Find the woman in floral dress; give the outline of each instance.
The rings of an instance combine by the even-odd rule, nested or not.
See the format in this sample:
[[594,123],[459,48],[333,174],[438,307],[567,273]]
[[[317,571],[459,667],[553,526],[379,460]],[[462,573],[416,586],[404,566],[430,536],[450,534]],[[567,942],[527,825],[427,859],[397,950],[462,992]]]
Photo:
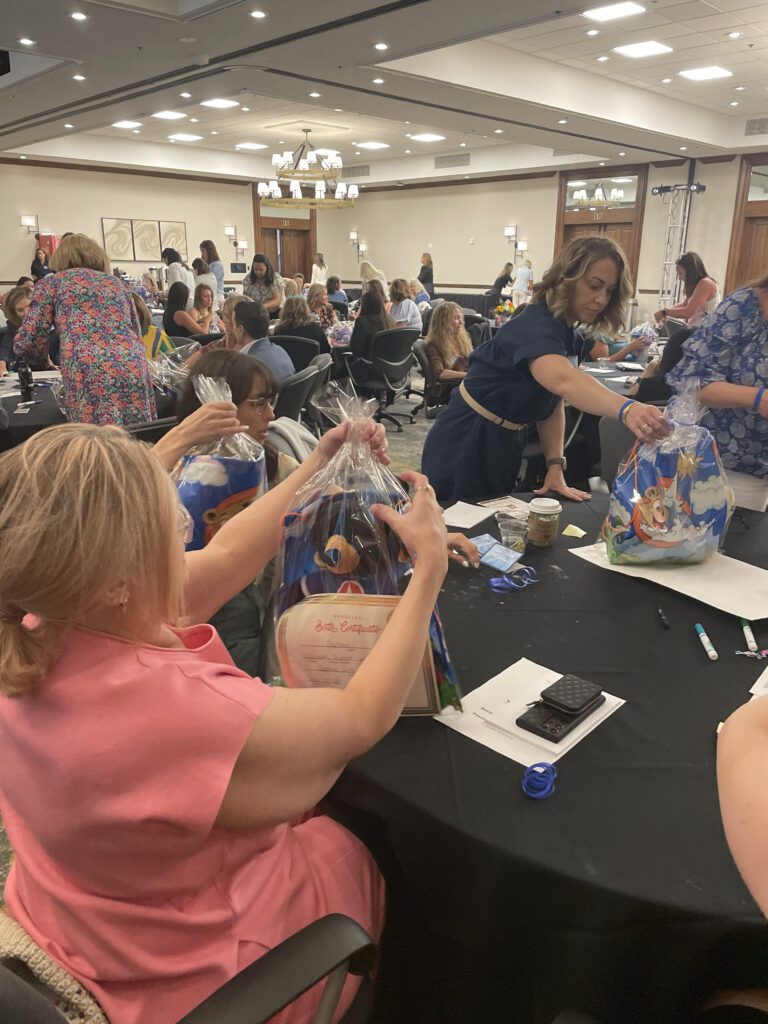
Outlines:
[[60,363],[64,387],[63,403],[68,420],[75,422],[121,425],[151,420],[156,416],[151,377],[142,341],[140,324],[127,287],[109,273],[109,258],[97,243],[81,233],[65,238],[50,261],[55,272],[37,283],[30,305],[15,339],[14,352],[21,358],[46,354],[50,329],[55,326],[60,338]]

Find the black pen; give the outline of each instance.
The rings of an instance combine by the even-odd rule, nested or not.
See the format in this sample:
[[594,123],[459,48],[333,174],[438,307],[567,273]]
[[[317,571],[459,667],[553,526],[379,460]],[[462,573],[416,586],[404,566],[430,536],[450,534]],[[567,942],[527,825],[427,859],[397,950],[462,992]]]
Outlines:
[[657,612],[663,627],[666,631],[670,628],[670,624],[668,619],[665,613],[661,607],[657,607]]

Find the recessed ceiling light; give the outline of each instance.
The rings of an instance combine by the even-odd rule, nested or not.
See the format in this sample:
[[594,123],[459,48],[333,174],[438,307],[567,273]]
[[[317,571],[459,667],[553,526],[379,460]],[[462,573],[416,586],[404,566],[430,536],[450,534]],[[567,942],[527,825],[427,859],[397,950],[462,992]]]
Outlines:
[[621,157],[627,156],[625,151],[621,151],[617,154]]
[[375,84],[379,85],[384,84],[384,80],[381,78],[376,78],[372,80],[373,84]]
[[136,134],[140,134],[140,130],[138,129],[133,129],[133,131],[132,133]]
[[251,17],[258,19],[262,19],[267,17],[267,13],[262,10],[258,9],[251,12]]
[[189,99],[192,98],[192,94],[188,92],[183,92],[179,94],[181,98]]
[[731,101],[730,104],[733,107],[737,107],[739,104],[739,102],[735,100],[733,101]]
[[601,161],[599,164],[599,166],[606,166],[606,161]]
[[465,148],[467,144],[465,143],[467,142],[464,142],[460,143],[460,145],[461,148]]
[[596,58],[598,62],[605,62],[609,60],[610,59],[609,57],[605,55],[601,55]]
[[687,150],[687,146],[681,146],[678,148],[682,151],[686,151]]
[[199,119],[197,118],[190,118],[190,123],[198,123]]
[[124,129],[133,129],[141,127],[141,122],[138,122],[130,120],[122,120],[112,124],[112,127]]
[[215,130],[214,130],[210,132],[211,135],[216,136],[220,133],[219,132]]
[[227,109],[240,106],[239,102],[233,100],[220,98],[216,98],[206,101],[202,101],[200,105],[217,109]]
[[249,142],[242,143],[236,144],[235,148],[238,149],[254,151],[269,148],[264,144]]
[[679,76],[684,77],[690,80],[699,81],[711,80],[728,77],[732,77],[732,72],[718,66],[708,66],[708,67],[689,69],[679,72]]
[[374,44],[374,48],[379,51],[385,51],[389,48],[388,44],[383,42],[379,42]]
[[28,158],[24,155],[20,155],[20,159],[22,160],[26,160]]
[[638,3],[630,2],[622,2],[588,10],[583,12],[583,16],[595,21],[601,22],[605,22],[642,13],[647,9]]
[[70,123],[66,123],[62,126],[66,129],[73,129],[74,127],[74,125]]
[[359,149],[377,150],[381,150],[387,148],[389,148],[389,144],[384,143],[380,142],[371,141],[371,142],[358,143]]
[[315,91],[314,91],[309,94],[310,98],[320,98],[321,94]]
[[32,46],[36,45],[36,41],[27,37],[23,37],[17,40],[19,44],[25,46]]
[[70,17],[74,20],[78,21],[82,21],[87,20],[87,15],[81,12],[77,11],[70,14]]
[[361,155],[360,151],[355,151],[355,154],[353,154],[357,156]]
[[586,181],[578,180],[568,181],[567,184],[568,187],[579,187],[588,185]]
[[167,110],[163,110],[153,114],[152,116],[159,119],[170,120],[184,119],[187,115],[183,113]]
[[439,134],[426,132],[428,133],[422,133],[409,136],[411,138],[415,141],[424,142],[431,142],[444,141],[446,137]]
[[630,58],[637,59],[672,52],[672,48],[664,44],[652,40],[619,46],[613,48],[614,51]]
[[334,108],[334,111],[337,112],[343,112],[342,108]]
[[729,33],[728,32],[727,37],[731,39],[737,39],[741,37],[742,33],[738,31],[733,31]]
[[567,119],[563,118],[564,119],[559,119],[557,123],[563,125],[568,123]]
[[673,81],[672,80],[671,78],[665,78],[661,80],[662,82],[662,84],[669,84]]
[[735,86],[735,91],[740,91],[738,92],[745,91],[746,87],[742,86],[737,86],[736,88]]
[[616,177],[610,179],[611,182],[616,184],[631,183],[634,179],[630,177]]
[[179,37],[179,41],[184,44],[192,44],[198,41],[196,37],[186,37]]
[[168,137],[171,141],[188,142],[200,141],[203,137],[195,134],[183,133],[176,133]]
[[241,110],[244,112],[250,112],[250,108],[248,107],[241,107]]
[[591,30],[587,30],[585,34],[590,37],[593,37],[599,35],[599,30],[595,29],[589,29]]
[[83,75],[78,73],[79,74],[75,74],[71,77],[76,81],[81,82],[86,80],[86,76]]
[[494,132],[494,134],[502,134],[504,130],[500,129],[495,129]]
[[[405,152],[405,154],[411,154],[411,150],[410,149],[406,149]],[[462,145],[464,145],[463,143]]]

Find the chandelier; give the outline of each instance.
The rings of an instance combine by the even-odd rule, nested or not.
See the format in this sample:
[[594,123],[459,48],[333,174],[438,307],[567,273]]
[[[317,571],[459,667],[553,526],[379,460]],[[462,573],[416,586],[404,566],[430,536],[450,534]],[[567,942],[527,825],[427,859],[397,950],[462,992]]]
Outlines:
[[[312,129],[302,129],[305,136],[297,150],[273,154],[272,161],[275,177],[267,182],[261,181],[257,183],[257,192],[264,206],[270,207],[315,209],[353,207],[359,195],[358,185],[347,185],[341,180],[342,160],[338,153],[331,151],[318,151],[308,139]],[[283,195],[283,189],[287,190],[287,195]]]

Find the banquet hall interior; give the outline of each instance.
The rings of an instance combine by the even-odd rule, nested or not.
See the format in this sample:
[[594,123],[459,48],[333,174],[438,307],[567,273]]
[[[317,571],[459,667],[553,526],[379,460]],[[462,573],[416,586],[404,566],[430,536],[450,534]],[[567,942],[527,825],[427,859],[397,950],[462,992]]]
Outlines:
[[[768,693],[768,438],[763,383],[768,376],[768,3],[763,0],[625,0],[590,7],[575,0],[4,0],[0,11],[0,634],[19,610],[46,618],[2,588],[22,524],[2,520],[2,506],[34,461],[22,453],[80,422],[124,426],[124,435],[154,446],[182,494],[183,465],[213,439],[190,424],[204,423],[200,404],[226,400],[271,420],[257,439],[276,438],[266,500],[293,466],[332,455],[323,387],[349,389],[350,380],[384,425],[394,475],[406,474],[415,507],[435,493],[421,477],[436,460],[454,474],[444,488],[429,474],[441,505],[467,501],[445,516],[450,560],[427,644],[434,694],[341,762],[311,805],[273,823],[328,814],[369,849],[387,886],[384,934],[372,918],[346,932],[330,917],[301,946],[271,926],[239,936],[244,888],[225,907],[184,910],[192,889],[171,894],[179,934],[163,935],[170,919],[152,916],[168,894],[170,835],[201,827],[203,810],[155,819],[152,805],[125,805],[152,834],[165,833],[145,905],[136,867],[122,890],[112,875],[59,860],[66,824],[90,803],[103,816],[74,832],[88,862],[110,860],[104,782],[114,749],[134,758],[142,788],[182,785],[157,759],[169,713],[151,754],[123,752],[119,713],[88,719],[102,742],[73,729],[68,757],[93,759],[91,781],[53,813],[65,782],[52,783],[50,821],[45,810],[26,818],[21,779],[35,775],[43,791],[67,760],[21,737],[18,707],[39,697],[3,687],[12,644],[0,635],[0,1020],[31,1024],[309,1024],[320,978],[342,1014],[316,1019],[375,1024],[687,1024],[768,1021],[766,849],[751,859],[739,823],[765,824],[768,802],[738,803],[727,779],[763,778],[757,697]],[[537,391],[566,398],[558,448],[530,418],[476,407],[505,443],[521,445],[511,486],[461,490],[455,409],[467,374],[528,323],[545,292],[540,282],[564,252],[618,252],[628,290],[621,328],[594,328],[577,375],[612,393],[582,410],[578,399],[522,370]],[[672,392],[642,392],[677,344],[680,385],[699,355],[702,388],[722,379],[748,390],[746,428],[702,420],[716,438],[713,482],[732,472],[751,478],[704,565],[651,569],[607,563],[604,543],[622,480],[633,494],[623,529],[659,494],[626,481]],[[476,731],[485,711],[471,693],[498,680],[517,690],[516,714],[538,702],[542,687],[572,675],[595,683],[607,699],[559,748],[543,734]],[[260,571],[251,603],[208,615],[240,671],[280,685],[288,627],[273,626],[283,564]],[[744,295],[762,293],[746,363],[716,374],[720,301],[742,321]],[[520,554],[508,566],[480,560],[529,501],[550,500],[555,533],[536,541],[533,504]],[[298,896],[288,885],[297,860],[271,859],[273,903],[257,902],[293,922],[289,909],[323,887],[309,871]],[[210,928],[238,938],[227,968],[211,934],[209,973],[184,960],[198,934],[185,921],[210,912]],[[134,901],[144,950],[97,928],[114,907]],[[684,313],[694,287],[680,270],[685,253],[714,285],[705,312]],[[191,887],[218,887],[218,873],[239,856],[238,838],[219,846]],[[258,617],[253,662],[235,655],[235,614]],[[114,356],[117,302],[133,324],[138,356]],[[465,697],[463,723],[435,721],[453,675]],[[162,1001],[163,972],[197,978],[186,1002]],[[87,381],[90,359],[101,343],[110,379],[103,391]],[[434,347],[447,316],[456,316],[453,364]],[[261,362],[240,398],[233,397],[244,352]],[[225,392],[203,395],[194,365],[227,379]],[[119,283],[87,297],[83,274],[105,271]],[[365,359],[354,342],[366,315],[379,316]],[[123,384],[138,357],[142,413]],[[150,503],[134,510],[137,534],[155,532]],[[274,506],[268,530],[286,529],[290,505]],[[67,719],[40,718],[67,746]],[[131,986],[160,992],[157,1013]],[[110,805],[117,847],[125,811]],[[244,732],[217,792],[220,805]],[[365,305],[379,281],[386,306]],[[687,476],[701,473],[702,450],[692,455]],[[144,711],[149,722],[165,699],[153,697]],[[204,834],[227,832],[214,813]],[[81,945],[92,911],[95,941]]]

